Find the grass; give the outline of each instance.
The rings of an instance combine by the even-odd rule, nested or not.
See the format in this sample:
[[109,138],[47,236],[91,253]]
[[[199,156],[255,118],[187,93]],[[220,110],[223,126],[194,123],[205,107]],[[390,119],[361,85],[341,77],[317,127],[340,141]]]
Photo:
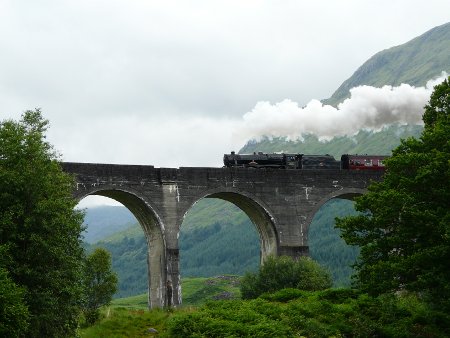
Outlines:
[[[80,337],[87,338],[113,338],[136,337],[146,337],[159,336],[159,333],[165,332],[168,319],[172,316],[172,312],[160,309],[157,309],[149,311],[137,308],[137,309],[121,307],[111,306],[103,309],[103,319],[94,326],[80,330]],[[154,330],[157,332],[152,332],[148,330]]]
[[[176,310],[172,309],[168,310],[158,309],[148,311],[148,295],[144,294],[123,298],[114,299],[109,307],[103,309],[102,316],[102,320],[97,324],[91,327],[80,330],[80,336],[84,338],[121,337],[147,337],[156,336],[160,337],[167,329],[167,323],[174,313],[178,315],[188,313],[195,311],[194,306],[198,306],[212,300],[219,299],[236,299],[240,298],[239,282],[239,276],[225,275],[209,278],[182,278],[183,305]],[[149,329],[156,329],[158,333],[149,332]]]
[[226,275],[210,278],[182,278],[183,306],[195,306],[200,305],[210,300],[229,299],[235,299],[240,298],[239,277],[231,275]]
[[[182,278],[183,306],[195,306],[200,305],[210,300],[229,299],[236,299],[240,298],[239,280],[240,276],[228,275],[207,278],[205,277],[192,277]],[[114,299],[110,305],[114,308],[120,307],[138,309],[148,309],[148,298],[147,294],[141,294],[139,295],[123,298]]]
[[143,309],[148,309],[148,295],[146,294],[141,294],[139,295],[123,298],[114,299],[111,304],[112,309],[113,308],[125,308],[140,309],[145,310]]

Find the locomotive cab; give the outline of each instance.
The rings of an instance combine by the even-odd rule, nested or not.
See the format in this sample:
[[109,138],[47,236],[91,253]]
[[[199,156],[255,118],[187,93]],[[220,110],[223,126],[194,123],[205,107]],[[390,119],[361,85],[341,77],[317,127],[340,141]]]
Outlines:
[[301,167],[301,161],[302,155],[298,154],[283,154],[284,156],[285,169],[300,169]]

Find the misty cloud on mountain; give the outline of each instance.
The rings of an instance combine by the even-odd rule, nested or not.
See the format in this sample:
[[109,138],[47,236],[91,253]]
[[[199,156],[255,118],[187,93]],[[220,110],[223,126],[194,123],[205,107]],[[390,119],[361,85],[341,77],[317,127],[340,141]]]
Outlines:
[[305,107],[299,107],[298,103],[287,99],[275,104],[268,102],[258,102],[252,110],[244,115],[241,122],[234,135],[235,139],[244,140],[254,139],[258,141],[262,137],[285,137],[289,140],[303,140],[303,135],[312,134],[318,136],[320,140],[328,140],[338,136],[352,136],[362,129],[377,131],[388,125],[397,124],[422,124],[423,109],[429,99],[435,85],[442,82],[449,74],[442,72],[441,76],[427,82],[426,87],[416,87],[406,84],[395,87],[388,85],[378,88],[365,85],[356,87],[350,90],[351,97],[339,104],[337,108],[329,105],[323,105],[319,100],[311,100]]

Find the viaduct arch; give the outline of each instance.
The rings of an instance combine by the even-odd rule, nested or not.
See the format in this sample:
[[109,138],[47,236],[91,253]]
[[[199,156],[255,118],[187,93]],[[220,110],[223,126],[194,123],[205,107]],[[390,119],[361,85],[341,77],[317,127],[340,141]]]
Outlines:
[[76,163],[62,162],[63,171],[75,175],[74,197],[80,200],[89,195],[102,195],[116,200],[128,208],[138,220],[145,234],[148,246],[149,300],[149,307],[153,308],[166,306],[169,302],[166,285],[169,280],[172,284],[172,304],[178,305],[182,302],[180,282],[178,237],[181,225],[185,215],[196,202],[203,198],[219,198],[233,203],[245,212],[253,222],[259,232],[261,247],[260,257],[262,262],[269,255],[287,255],[295,258],[308,254],[308,227],[317,210],[330,199],[335,197],[352,199],[355,195],[363,194],[371,181],[381,180],[382,173],[375,171],[253,169],[235,168],[154,168],[153,166]]

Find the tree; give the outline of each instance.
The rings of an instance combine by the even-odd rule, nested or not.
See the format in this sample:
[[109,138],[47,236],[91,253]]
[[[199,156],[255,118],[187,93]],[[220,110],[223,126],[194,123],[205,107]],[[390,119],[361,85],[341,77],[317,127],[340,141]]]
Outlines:
[[387,170],[382,181],[370,185],[368,193],[356,200],[356,209],[364,214],[337,220],[337,227],[341,229],[343,238],[350,244],[361,246],[360,258],[355,266],[357,271],[355,282],[358,287],[374,295],[401,290],[408,290],[420,292],[436,305],[449,307],[450,290],[450,203],[450,93],[449,78],[435,88],[423,116],[425,127],[420,139],[410,138],[401,142],[400,146],[395,149],[391,158],[385,161]]
[[110,303],[114,294],[117,290],[118,277],[111,269],[111,256],[109,252],[102,248],[97,248],[93,253],[86,258],[85,263],[85,274],[84,278],[85,292],[84,310],[87,324],[93,324],[99,317],[99,308]]
[[58,161],[58,156],[51,145],[44,139],[49,122],[43,118],[40,109],[24,112],[20,121],[6,120],[0,122],[0,243],[7,251],[8,260],[4,265],[10,279],[19,287],[24,290],[23,298],[30,314],[27,337],[55,337],[74,336],[78,323],[82,290],[81,279],[82,275],[83,251],[81,244],[81,238],[83,214],[73,208],[78,204],[72,197],[73,179],[62,171]]
[[8,276],[8,271],[3,267],[8,258],[6,252],[6,246],[0,246],[0,327],[0,337],[19,337],[25,334],[28,326],[29,316],[28,309],[24,301],[24,290],[16,285]]
[[260,295],[267,292],[274,292],[286,288],[296,288],[309,291],[323,290],[332,286],[332,282],[330,273],[309,257],[302,257],[295,261],[290,257],[285,256],[277,257],[269,256],[257,273],[248,273],[241,279],[241,293],[243,299],[247,299],[256,298]]

